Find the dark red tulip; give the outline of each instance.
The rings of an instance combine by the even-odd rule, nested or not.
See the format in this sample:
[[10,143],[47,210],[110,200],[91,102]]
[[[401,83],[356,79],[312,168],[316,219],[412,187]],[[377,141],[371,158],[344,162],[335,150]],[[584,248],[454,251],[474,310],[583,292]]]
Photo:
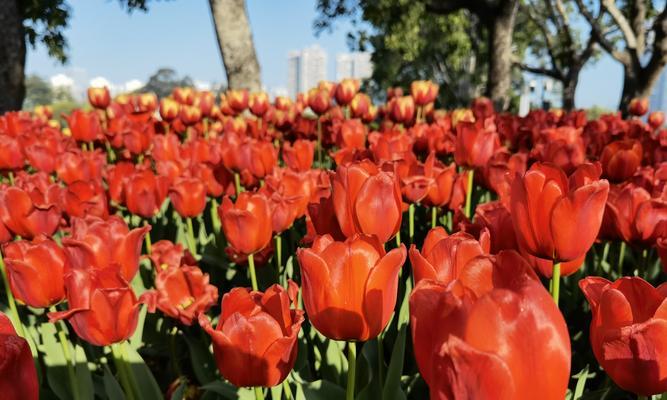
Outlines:
[[206,206],[206,187],[199,179],[183,177],[177,179],[170,188],[169,195],[171,202],[180,216],[186,218],[192,218],[201,214],[204,210]]
[[[348,237],[356,233],[361,233],[369,235],[376,235],[383,244],[391,239],[399,230],[402,218],[402,203],[400,189],[393,174],[379,170],[374,164],[367,162],[338,167],[332,183],[332,194],[335,213],[343,233]],[[378,216],[382,216],[381,220]]]
[[169,317],[177,319],[183,324],[189,326],[200,314],[204,313],[218,301],[218,289],[209,283],[209,275],[205,274],[197,266],[181,265],[157,269],[155,280],[155,290],[149,291],[142,295],[142,300],[147,304],[149,312],[155,312],[156,308]]
[[648,98],[633,98],[630,102],[628,108],[629,114],[636,116],[643,116],[648,112],[649,106]]
[[65,277],[68,306],[67,311],[49,313],[49,321],[68,320],[78,336],[89,343],[98,346],[106,346],[123,341],[131,337],[137,327],[139,312],[139,304],[133,291],[126,280],[121,275],[116,267],[108,267],[103,269],[85,268],[70,268]]
[[478,97],[473,100],[471,106],[472,113],[476,121],[477,120],[484,120],[488,118],[493,117],[495,113],[494,105],[490,98],[484,97]]
[[313,162],[314,156],[315,143],[313,141],[305,140],[296,140],[292,145],[288,142],[284,142],[282,149],[282,154],[283,160],[287,166],[289,168],[295,171],[301,171],[301,172],[310,170]]
[[72,221],[71,236],[62,239],[71,266],[84,269],[98,269],[115,268],[126,281],[131,281],[139,269],[139,261],[144,237],[151,229],[150,225],[130,230],[125,222],[119,216],[111,216],[107,221],[90,215],[85,218],[74,218]]
[[[532,270],[516,252],[502,252],[497,256],[476,258],[463,269],[468,280],[460,279],[448,284],[430,280],[420,282],[410,296],[410,311],[413,346],[419,371],[429,387],[431,399],[562,399],[567,391],[571,359],[570,342],[567,327],[561,313]],[[548,366],[550,373],[540,374],[534,373]]]
[[225,236],[228,242],[237,250],[246,255],[253,254],[261,250],[268,245],[272,238],[272,229],[270,209],[268,201],[264,195],[260,194],[251,194],[247,192],[242,192],[233,204],[229,197],[224,198],[221,205],[218,210]]
[[64,277],[65,253],[56,242],[43,236],[39,236],[31,241],[23,240],[7,243],[2,248],[7,269],[8,277],[12,292],[17,299],[33,308],[47,308],[58,303],[64,299],[65,295]]
[[643,153],[642,144],[636,140],[624,140],[610,143],[604,148],[600,157],[600,161],[602,165],[604,176],[614,182],[622,182],[632,177],[641,164]]
[[590,304],[592,315],[590,330],[590,341],[596,358],[604,370],[619,387],[643,396],[649,396],[667,391],[667,347],[664,340],[667,334],[667,288],[664,284],[657,288],[638,277],[624,277],[612,283],[602,277],[587,277],[578,282]]
[[0,391],[5,399],[12,400],[37,400],[39,397],[39,384],[36,369],[33,360],[30,347],[26,340],[18,336],[9,318],[0,312]]
[[16,138],[6,135],[0,135],[0,170],[12,170],[21,169],[25,163],[25,158],[22,152],[20,143]]
[[209,320],[202,314],[199,318],[199,323],[211,337],[217,365],[223,377],[238,387],[248,387],[255,386],[272,387],[283,381],[292,369],[296,360],[298,346],[297,337],[304,319],[303,310],[290,309],[290,297],[285,289],[276,284],[267,289],[264,293],[243,288],[235,288],[223,296],[219,321],[216,329],[212,328]]
[[648,122],[650,126],[654,129],[658,129],[661,128],[665,120],[665,116],[664,112],[660,111],[654,111],[649,114],[648,118]]
[[303,301],[306,311],[313,326],[321,333],[331,339],[364,341],[375,338],[385,327],[394,309],[397,293],[398,273],[406,258],[406,250],[404,245],[387,253],[377,237],[362,235],[355,235],[342,242],[336,242],[328,234],[315,239],[312,248],[306,249],[302,248],[297,251],[297,257],[301,268]]
[[101,124],[97,112],[93,111],[87,112],[77,109],[72,112],[69,116],[65,116],[68,125],[73,139],[84,142],[91,142],[98,139],[101,139],[103,135]]
[[599,179],[601,171],[599,164],[583,164],[568,178],[562,170],[551,164],[535,163],[522,177],[518,176],[512,184],[510,207],[517,240],[522,249],[536,257],[559,261],[571,261],[586,253],[593,243],[599,231],[609,190],[608,181]]

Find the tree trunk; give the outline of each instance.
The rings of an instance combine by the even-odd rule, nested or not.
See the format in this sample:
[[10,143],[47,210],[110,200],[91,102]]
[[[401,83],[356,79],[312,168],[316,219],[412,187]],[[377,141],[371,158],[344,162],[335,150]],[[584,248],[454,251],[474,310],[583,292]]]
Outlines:
[[255,50],[244,0],[209,0],[211,11],[219,46],[227,77],[228,87],[234,89],[247,89],[251,91],[261,91],[260,69]]
[[578,81],[580,72],[580,67],[575,66],[571,66],[569,71],[565,78],[562,82],[563,87],[562,98],[562,108],[566,111],[570,111],[575,109],[575,101],[576,89],[578,85]]
[[518,0],[502,0],[498,6],[495,13],[487,17],[489,41],[489,59],[488,76],[486,94],[493,102],[498,111],[503,111],[508,109],[511,89],[512,51],[512,38],[518,7]]
[[10,0],[0,2],[0,114],[12,110],[20,110],[25,96],[24,71],[26,54],[26,48],[22,17],[19,9],[18,0]]
[[619,109],[625,114],[630,101],[634,98],[648,98],[651,94],[658,79],[665,66],[664,60],[659,68],[652,68],[630,67],[624,66],[624,81],[621,99],[619,105]]

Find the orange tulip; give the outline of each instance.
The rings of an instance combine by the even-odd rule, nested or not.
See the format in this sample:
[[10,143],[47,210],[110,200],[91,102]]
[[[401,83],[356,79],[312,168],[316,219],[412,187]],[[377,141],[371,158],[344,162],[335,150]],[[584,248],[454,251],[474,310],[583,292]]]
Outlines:
[[302,287],[305,308],[312,324],[321,333],[331,339],[364,341],[375,338],[385,327],[394,309],[397,295],[398,273],[406,258],[406,250],[404,245],[387,253],[375,236],[355,235],[342,242],[336,242],[328,235],[316,237],[311,249],[298,249],[297,254],[303,280]]
[[272,225],[270,221],[272,220],[268,201],[264,195],[258,194],[251,194],[247,192],[242,192],[233,204],[229,197],[225,197],[218,211],[222,224],[223,231],[228,242],[238,251],[246,255],[253,254],[260,251],[268,245],[272,238]]
[[416,105],[421,106],[434,102],[438,94],[439,86],[430,81],[424,80],[420,81],[414,81],[411,83],[410,90],[411,95],[413,98]]
[[300,139],[291,144],[287,141],[283,143],[282,152],[283,159],[287,167],[295,171],[300,171],[302,172],[310,170],[314,157],[315,143],[312,141]]
[[229,105],[234,111],[238,113],[244,111],[248,107],[249,99],[249,94],[247,90],[243,89],[241,90],[229,90],[226,97]]
[[109,90],[107,87],[89,87],[87,91],[88,99],[91,105],[95,108],[100,109],[104,109],[108,107],[111,101]]
[[169,196],[174,208],[182,218],[193,218],[201,214],[204,210],[206,206],[206,187],[203,182],[196,178],[181,177],[176,180],[169,191]]
[[636,170],[640,167],[643,156],[643,151],[641,143],[636,140],[625,140],[609,143],[603,150],[600,159],[605,177],[609,178],[612,182],[622,182],[633,176]]
[[346,78],[341,81],[336,87],[334,94],[336,101],[339,105],[348,105],[353,99],[359,90],[361,84],[358,79],[354,79]]

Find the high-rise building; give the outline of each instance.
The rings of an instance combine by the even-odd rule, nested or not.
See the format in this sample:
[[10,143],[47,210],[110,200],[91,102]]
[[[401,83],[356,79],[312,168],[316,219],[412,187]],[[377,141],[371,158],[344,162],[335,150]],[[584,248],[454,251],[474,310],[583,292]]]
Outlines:
[[288,56],[288,92],[291,98],[295,98],[298,93],[305,92],[315,86],[321,81],[326,80],[327,72],[327,55],[325,51],[316,44],[303,50],[290,52]]
[[372,73],[371,53],[367,52],[354,52],[352,53],[341,53],[336,56],[336,80],[339,81],[345,78],[365,79],[370,77]]
[[661,74],[658,80],[653,89],[653,91],[650,97],[650,111],[660,111],[667,112],[667,68]]

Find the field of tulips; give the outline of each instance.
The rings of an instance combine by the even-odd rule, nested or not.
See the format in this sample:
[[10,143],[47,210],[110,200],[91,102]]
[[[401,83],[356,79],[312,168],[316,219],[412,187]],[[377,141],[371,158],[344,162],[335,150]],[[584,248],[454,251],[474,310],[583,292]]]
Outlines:
[[489,99],[476,99],[469,109],[434,109],[438,86],[426,81],[414,82],[406,96],[400,88],[389,90],[385,104],[375,105],[354,80],[324,82],[295,101],[279,97],[271,102],[266,94],[232,90],[220,97],[182,87],[160,101],[152,94],[125,95],[112,99],[104,87],[87,91],[91,107],[59,118],[46,107],[0,115],[0,240],[2,247],[0,307],[0,399],[324,399],[603,399],[646,398],[667,391],[667,285],[663,285],[667,263],[667,135],[661,112],[648,113],[646,100],[633,100],[626,119],[619,113],[588,121],[586,113],[536,110],[525,117],[496,113]]

